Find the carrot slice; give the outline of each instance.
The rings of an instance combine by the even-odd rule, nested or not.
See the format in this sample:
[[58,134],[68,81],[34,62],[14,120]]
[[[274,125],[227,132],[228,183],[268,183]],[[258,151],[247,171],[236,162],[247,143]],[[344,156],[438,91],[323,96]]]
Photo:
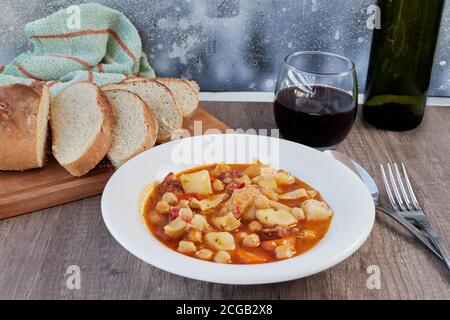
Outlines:
[[243,263],[250,264],[255,264],[267,262],[269,258],[268,256],[250,252],[242,248],[237,248],[235,251],[236,255],[241,259]]

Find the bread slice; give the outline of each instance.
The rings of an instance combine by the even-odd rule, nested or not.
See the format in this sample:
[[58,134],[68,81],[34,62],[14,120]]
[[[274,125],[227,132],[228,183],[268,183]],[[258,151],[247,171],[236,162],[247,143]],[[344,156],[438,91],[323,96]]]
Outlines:
[[46,150],[50,97],[49,88],[44,84],[36,82],[30,86],[19,84],[14,84],[0,87],[0,170],[24,170],[43,167],[46,159]]
[[159,128],[158,133],[157,142],[161,143],[170,140],[173,132],[182,127],[183,121],[182,112],[175,97],[169,88],[153,79],[139,80],[124,82],[102,86],[102,90],[118,89],[122,89],[130,91],[138,95],[148,106],[156,117],[158,121]]
[[93,84],[88,82],[79,82],[65,88],[54,98],[51,104],[50,115],[50,120],[52,131],[53,154],[59,163],[74,176],[81,176],[87,173],[97,165],[105,156],[109,150],[112,142],[112,133],[114,125],[114,115],[111,107],[107,99],[99,88]]
[[175,78],[156,78],[156,82],[157,81],[165,85],[173,92],[182,111],[184,119],[187,119],[194,113],[198,106],[199,102],[198,96],[198,92],[194,86],[190,82]]
[[199,95],[200,91],[200,87],[196,81],[192,80],[185,80],[191,87],[194,90],[195,94]]
[[157,137],[158,125],[156,118],[139,96],[129,91],[121,89],[115,90],[105,90],[103,92],[108,99],[116,117],[116,124],[113,131],[112,144],[107,156],[113,165],[117,168],[136,155],[154,146]]

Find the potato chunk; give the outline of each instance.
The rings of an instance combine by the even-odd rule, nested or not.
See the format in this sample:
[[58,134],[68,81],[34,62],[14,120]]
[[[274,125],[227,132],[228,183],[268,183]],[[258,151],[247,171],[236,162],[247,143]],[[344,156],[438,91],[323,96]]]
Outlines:
[[212,258],[213,254],[213,252],[211,250],[207,249],[201,249],[195,253],[195,257],[196,257],[203,260],[210,260]]
[[332,211],[331,210],[326,203],[317,200],[312,199],[304,201],[302,205],[302,208],[305,212],[307,221],[317,221],[329,219],[332,215]]
[[316,198],[316,197],[318,194],[318,192],[313,190],[307,190],[308,196],[312,199]]
[[153,183],[148,185],[143,188],[140,193],[138,199],[138,208],[141,215],[143,215],[147,212],[145,210],[149,201],[151,198],[151,196],[155,189],[157,185],[156,181]]
[[278,200],[278,186],[276,182],[275,176],[271,175],[263,175],[265,176],[260,176],[260,177],[257,182],[261,189],[261,192],[269,198],[276,201]]
[[209,173],[206,169],[201,171],[189,174],[184,174],[180,176],[181,183],[183,187],[184,192],[190,194],[208,195],[212,193],[212,189],[210,177]]
[[282,200],[292,200],[302,199],[307,199],[309,198],[308,194],[305,189],[298,189],[291,192],[279,195],[279,199]]
[[227,251],[231,250],[235,250],[236,246],[235,244],[234,237],[228,232],[210,232],[205,235],[204,239],[206,244],[211,248],[217,250],[223,250]]
[[202,211],[213,209],[219,205],[221,203],[228,198],[228,194],[223,193],[213,197],[209,199],[204,199],[200,201],[194,198],[191,201],[191,207],[195,209],[199,209]]
[[270,207],[277,210],[281,210],[289,212],[291,211],[291,209],[290,207],[286,205],[276,201],[270,200],[269,203]]
[[231,168],[229,165],[222,163],[218,163],[215,168],[211,171],[211,175],[217,178],[223,173],[231,170]]
[[212,219],[211,222],[213,226],[220,230],[227,231],[232,231],[240,227],[241,223],[232,213],[230,213],[226,215],[221,217],[217,217]]
[[180,241],[178,245],[178,247],[177,251],[178,251],[182,253],[192,253],[196,252],[197,249],[194,243],[189,241]]
[[225,251],[222,250],[217,252],[214,258],[214,261],[218,263],[222,263],[225,264],[230,262],[231,258],[230,254],[226,251]]
[[296,252],[296,250],[294,246],[288,245],[281,245],[283,246],[278,246],[275,250],[275,252],[276,258],[281,260],[284,259],[288,259],[294,256]]
[[172,238],[179,238],[183,236],[185,232],[185,229],[187,225],[186,221],[185,221],[180,217],[178,217],[170,223],[164,227],[164,233],[168,236]]
[[222,192],[225,188],[224,183],[220,180],[217,179],[213,181],[212,186],[213,190],[216,192]]
[[257,219],[264,225],[269,227],[282,226],[286,227],[293,225],[297,223],[297,221],[293,215],[288,212],[283,210],[265,209],[260,209],[262,210],[257,210],[256,215]]
[[296,208],[292,208],[291,213],[298,221],[302,221],[305,220],[306,217],[304,211],[300,208],[294,207]]
[[247,175],[248,177],[253,178],[259,176],[261,173],[261,164],[259,163],[255,163],[257,164],[251,164],[243,171],[243,175]]
[[295,182],[295,178],[291,175],[288,173],[283,171],[279,171],[275,176],[276,181],[279,186],[289,185]]

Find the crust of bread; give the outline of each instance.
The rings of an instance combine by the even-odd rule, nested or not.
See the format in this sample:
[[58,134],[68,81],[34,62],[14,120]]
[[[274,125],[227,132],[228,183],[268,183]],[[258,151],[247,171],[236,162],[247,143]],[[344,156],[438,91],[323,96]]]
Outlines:
[[192,80],[185,80],[191,87],[197,95],[198,94],[200,93],[200,87],[196,81]]
[[[157,81],[153,78],[133,78],[133,81],[130,79],[117,83],[110,84],[102,86],[101,87],[102,90],[119,89],[125,89],[118,86],[126,84],[130,82],[139,82],[143,83],[150,82],[157,84],[161,88],[172,98],[178,114],[179,114],[180,121],[175,126],[170,134],[163,136],[161,131],[161,127],[160,123],[158,132],[157,143],[163,143],[171,140],[173,131],[177,130],[182,128],[183,122],[183,116],[182,111],[173,92],[165,85]],[[156,118],[159,117],[155,114]],[[141,96],[141,99],[145,101]]]
[[[140,104],[143,110],[144,114],[144,121],[147,126],[147,133],[146,137],[141,145],[136,150],[120,163],[117,167],[121,166],[124,163],[138,154],[148,149],[152,148],[155,144],[157,139],[158,131],[158,122],[154,114],[143,100],[136,94],[130,91],[123,89],[111,89],[102,91],[106,92],[126,92],[134,96]],[[115,108],[110,104],[113,110]],[[109,154],[108,157],[111,161]]]
[[[93,84],[86,81],[82,81],[91,84],[97,91],[97,104],[104,115],[103,122],[100,131],[99,131],[91,144],[79,158],[69,163],[61,163],[58,159],[55,150],[55,145],[53,145],[53,154],[60,164],[62,166],[74,176],[83,176],[91,170],[105,157],[111,146],[112,140],[112,132],[115,122],[115,118],[113,110],[108,100],[99,88]],[[52,125],[52,137],[57,136],[58,133],[53,130],[54,126]],[[50,122],[53,124],[54,119],[51,116]],[[58,94],[62,94],[67,88],[65,88]]]
[[[50,98],[49,87],[42,83],[34,83],[30,86],[19,84],[13,84],[0,87],[0,170],[15,170],[19,171],[43,167],[46,159],[45,144],[43,152],[39,149],[38,136],[40,127],[39,120],[43,112],[48,112]],[[45,125],[47,126],[48,118],[47,114]],[[47,132],[44,138],[47,141]]]
[[187,114],[183,114],[184,119],[186,120],[190,118],[194,113],[197,109],[199,104],[199,88],[196,82],[194,81],[178,79],[179,78],[160,77],[156,77],[155,80],[165,85],[169,82],[177,82],[186,84],[191,90],[193,95],[195,96],[196,104],[195,108],[189,113]]

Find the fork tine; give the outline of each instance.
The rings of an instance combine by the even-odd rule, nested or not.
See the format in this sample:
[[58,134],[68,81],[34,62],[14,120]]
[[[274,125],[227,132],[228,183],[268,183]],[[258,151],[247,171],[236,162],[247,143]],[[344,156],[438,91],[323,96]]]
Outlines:
[[397,183],[394,177],[391,165],[390,163],[387,164],[388,168],[388,172],[391,183],[393,188],[394,194],[401,211],[406,211],[403,200],[398,189]]
[[394,169],[398,183],[399,183],[399,187],[405,201],[407,209],[413,212],[414,208],[412,206],[409,198],[404,185],[403,180],[400,173],[397,163],[394,163]]
[[406,184],[408,190],[411,197],[412,202],[415,209],[416,210],[421,211],[422,209],[411,185],[410,180],[405,167],[404,163],[402,163],[402,169]]
[[386,191],[390,202],[392,206],[395,211],[399,211],[398,208],[397,204],[395,202],[390,186],[388,182],[384,167],[381,163],[380,165],[381,173],[383,182],[385,186]]

